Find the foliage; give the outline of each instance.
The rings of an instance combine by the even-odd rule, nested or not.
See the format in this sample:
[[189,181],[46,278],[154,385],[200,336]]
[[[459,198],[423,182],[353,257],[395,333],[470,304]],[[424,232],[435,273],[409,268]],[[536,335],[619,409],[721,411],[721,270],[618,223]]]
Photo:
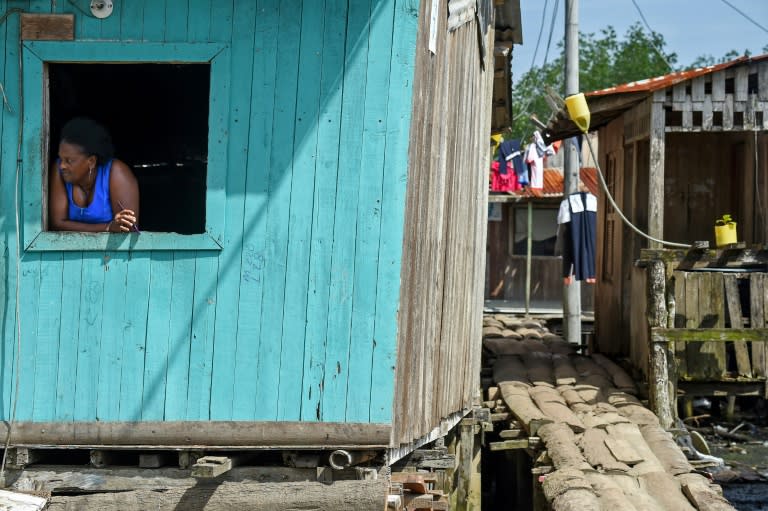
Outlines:
[[721,226],[729,224],[734,222],[731,215],[729,214],[725,214],[720,218],[716,219],[716,225]]
[[[597,90],[619,84],[669,73],[677,60],[677,54],[665,52],[665,42],[663,36],[655,32],[650,34],[644,31],[638,22],[628,28],[623,38],[619,38],[614,28],[609,26],[601,31],[599,37],[592,33],[580,33],[579,48],[580,90],[585,91]],[[515,86],[512,97],[513,105],[513,114],[512,135],[517,138],[526,138],[533,129],[529,119],[530,114],[535,114],[543,123],[548,120],[552,111],[545,99],[545,88],[549,87],[560,96],[564,96],[564,51],[563,42],[558,45],[561,54],[554,60],[533,68],[515,80]]]

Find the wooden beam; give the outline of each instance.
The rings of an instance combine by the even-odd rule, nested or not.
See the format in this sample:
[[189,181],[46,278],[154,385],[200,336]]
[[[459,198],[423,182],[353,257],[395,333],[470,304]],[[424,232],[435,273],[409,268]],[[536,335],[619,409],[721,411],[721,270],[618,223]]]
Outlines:
[[42,14],[24,13],[20,15],[21,21],[21,39],[26,40],[74,40],[74,14]]
[[[724,274],[723,276],[727,308],[732,328],[743,328],[743,321],[742,312],[737,280],[735,276],[731,274]],[[736,358],[738,375],[751,378],[752,374],[747,344],[743,341],[734,341],[734,349]]]
[[12,431],[11,444],[15,446],[27,445],[116,447],[123,446],[159,447],[170,449],[198,446],[222,448],[235,447],[239,449],[256,448],[288,448],[292,447],[313,448],[388,448],[391,426],[387,424],[343,423],[220,421],[179,421],[170,422],[17,422]]
[[757,328],[753,329],[735,328],[714,328],[710,329],[704,328],[677,328],[673,329],[663,328],[652,328],[652,335],[655,342],[665,343],[670,342],[707,342],[720,341],[724,342],[733,341],[768,341],[768,328]]
[[[650,149],[650,162],[648,172],[648,235],[658,238],[663,238],[664,214],[664,196],[665,132],[665,116],[663,103],[653,102],[651,110]],[[661,248],[660,243],[649,241],[649,248]]]

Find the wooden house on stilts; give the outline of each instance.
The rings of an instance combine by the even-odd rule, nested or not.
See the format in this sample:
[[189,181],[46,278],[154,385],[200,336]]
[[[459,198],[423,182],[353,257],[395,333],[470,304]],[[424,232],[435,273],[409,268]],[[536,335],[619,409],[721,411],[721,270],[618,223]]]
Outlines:
[[[648,375],[652,387],[671,359],[671,390],[660,388],[655,409],[668,424],[675,412],[675,383],[684,395],[758,395],[766,398],[768,322],[766,288],[768,273],[768,97],[768,55],[740,58],[714,66],[678,72],[586,94],[592,118],[591,128],[599,133],[599,160],[609,192],[630,221],[654,238],[693,246],[665,250],[660,243],[642,238],[625,225],[601,189],[598,212],[598,231],[596,309],[596,344],[599,351],[628,358]],[[730,214],[737,222],[738,243],[715,248],[714,227],[717,219]],[[550,124],[548,136],[559,139],[579,133],[564,113]],[[708,241],[712,249],[703,248],[696,241]]]
[[[0,79],[4,92],[0,126],[0,233],[0,400],[0,414],[17,452],[38,448],[262,452],[269,450],[321,452],[368,453],[382,466],[445,434],[470,412],[479,391],[480,349],[493,45],[492,2],[389,0],[116,0],[109,2],[30,0],[0,0]],[[115,142],[117,156],[132,167],[139,182],[141,203],[140,234],[54,232],[48,229],[47,169],[57,154],[58,136],[64,122],[76,115],[92,116],[107,126]],[[285,492],[277,491],[274,502],[287,503]]]

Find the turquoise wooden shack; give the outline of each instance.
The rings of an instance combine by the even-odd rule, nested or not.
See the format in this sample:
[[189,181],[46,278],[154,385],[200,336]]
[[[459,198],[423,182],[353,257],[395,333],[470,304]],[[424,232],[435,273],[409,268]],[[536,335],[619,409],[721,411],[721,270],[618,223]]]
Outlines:
[[[112,13],[92,12],[89,0],[0,0],[0,79],[3,83],[0,236],[1,418],[11,424],[11,446],[118,446],[266,448],[378,448],[400,454],[443,433],[469,411],[478,392],[486,206],[487,139],[491,106],[493,18],[490,2],[391,0],[112,0]],[[73,115],[89,115],[105,123],[114,138],[117,156],[134,168],[141,189],[141,233],[98,235],[47,230],[47,170],[56,153],[60,126]]]

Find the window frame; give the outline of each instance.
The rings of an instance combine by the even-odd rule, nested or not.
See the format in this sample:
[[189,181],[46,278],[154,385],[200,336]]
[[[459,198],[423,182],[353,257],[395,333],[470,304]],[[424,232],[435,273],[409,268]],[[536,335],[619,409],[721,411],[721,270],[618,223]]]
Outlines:
[[[223,245],[227,144],[229,57],[228,47],[221,43],[152,43],[85,41],[25,41],[23,45],[23,92],[25,100],[23,127],[22,195],[23,199],[23,246],[25,251],[73,251],[190,250],[221,250]],[[122,64],[141,63],[172,64],[209,64],[211,68],[208,125],[208,155],[206,173],[206,224],[204,233],[188,235],[168,232],[114,233],[89,233],[66,231],[46,231],[48,195],[49,103],[49,87],[47,69],[48,63],[84,63]]]

